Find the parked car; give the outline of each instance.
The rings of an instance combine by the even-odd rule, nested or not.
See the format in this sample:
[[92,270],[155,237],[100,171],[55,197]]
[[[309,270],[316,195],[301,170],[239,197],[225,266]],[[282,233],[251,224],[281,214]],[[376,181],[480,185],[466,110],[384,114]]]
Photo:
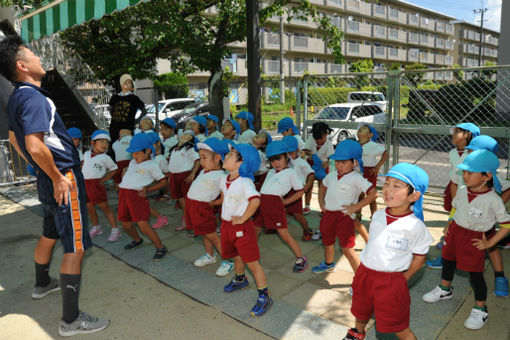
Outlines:
[[203,102],[199,103],[195,103],[190,105],[185,108],[179,113],[176,114],[172,117],[176,123],[178,129],[184,128],[186,121],[193,117],[198,115],[201,116],[205,116],[209,114],[209,106],[207,102]]
[[[380,106],[376,104],[340,103],[342,104],[332,104],[321,110],[314,118],[317,120],[336,121],[366,123],[370,124],[373,123],[386,123],[386,114]],[[357,131],[352,129],[332,127],[333,131],[330,137],[333,142],[339,142],[349,138],[356,138]]]
[[347,97],[347,103],[376,104],[380,106],[384,112],[386,112],[388,103],[386,100],[385,95],[381,92],[359,91],[355,92],[350,92]]
[[[158,102],[159,121],[169,117],[173,118],[173,116],[182,111],[186,107],[191,104],[195,103],[195,98],[176,98],[172,99],[162,100]],[[155,120],[156,116],[156,110],[153,104],[147,111],[148,116]]]

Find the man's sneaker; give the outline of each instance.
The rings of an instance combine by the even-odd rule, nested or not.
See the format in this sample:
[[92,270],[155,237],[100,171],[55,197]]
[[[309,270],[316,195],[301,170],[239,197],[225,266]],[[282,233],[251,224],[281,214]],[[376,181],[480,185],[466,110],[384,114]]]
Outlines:
[[305,207],[302,211],[303,215],[306,215],[310,213],[311,211],[310,207]]
[[359,333],[357,329],[355,328],[351,328],[343,339],[344,340],[361,340],[365,339],[366,335],[366,333]]
[[262,316],[269,310],[273,303],[273,301],[269,294],[265,295],[261,294],[257,300],[256,304],[251,310],[251,315],[256,316]]
[[423,295],[422,299],[426,302],[432,303],[437,302],[442,300],[446,300],[452,298],[453,294],[453,287],[450,287],[449,291],[443,290],[440,286],[436,286],[434,289],[424,295]]
[[58,279],[51,277],[50,278],[50,282],[48,285],[44,286],[37,286],[35,285],[33,289],[32,296],[33,299],[41,299],[53,292],[57,291],[61,289],[60,283]]
[[507,278],[505,277],[496,277],[495,280],[495,286],[494,295],[498,296],[499,297],[508,297],[509,293],[509,282]]
[[245,277],[246,278],[242,281],[239,281],[235,280],[235,276],[225,287],[224,285],[224,292],[226,292],[228,293],[236,291],[246,287],[249,285],[248,279]]
[[332,264],[328,266],[325,262],[321,262],[319,265],[312,268],[312,272],[316,274],[319,274],[327,272],[336,272],[335,263],[332,263]]
[[101,226],[95,226],[97,227],[92,227],[90,231],[89,232],[90,237],[93,238],[93,237],[98,236],[103,234],[103,230]]
[[219,276],[225,276],[230,273],[233,269],[234,265],[232,261],[224,260],[221,263],[220,267],[216,270],[216,275]]
[[141,240],[137,242],[133,240],[133,241],[125,246],[124,245],[124,250],[130,251],[135,249],[142,245],[144,241],[143,239],[139,239]]
[[442,269],[443,265],[442,262],[442,258],[440,254],[436,259],[432,260],[426,261],[426,266],[431,269]]
[[113,228],[112,227],[111,232],[107,240],[107,241],[112,242],[114,242],[118,240],[121,236],[121,234],[119,228]]
[[482,328],[486,323],[488,319],[488,313],[483,311],[476,308],[472,308],[470,315],[464,324],[465,327],[472,330],[477,330]]
[[201,256],[201,257],[194,261],[194,265],[197,267],[203,267],[217,262],[216,256],[215,255],[211,256],[207,253]]
[[316,230],[312,237],[312,240],[317,241],[321,240],[322,237],[320,231],[318,230]]
[[152,226],[153,229],[159,229],[169,224],[168,219],[166,216],[163,215],[162,214]]
[[304,257],[300,257],[297,259],[293,268],[293,271],[299,273],[305,271],[305,270],[308,266],[308,261],[306,256]]
[[313,237],[314,233],[312,229],[307,229],[309,230],[303,230],[303,234],[302,239],[304,241],[308,241],[312,240],[312,235]]
[[163,248],[156,249],[156,251],[153,257],[153,261],[156,262],[158,262],[162,260],[162,259],[168,251],[169,250],[165,247],[167,246],[163,246]]
[[109,320],[101,318],[93,317],[88,314],[84,312],[80,311],[77,319],[69,324],[62,320],[61,321],[59,327],[58,332],[60,336],[73,336],[79,334],[84,334],[93,333],[105,329],[109,324]]

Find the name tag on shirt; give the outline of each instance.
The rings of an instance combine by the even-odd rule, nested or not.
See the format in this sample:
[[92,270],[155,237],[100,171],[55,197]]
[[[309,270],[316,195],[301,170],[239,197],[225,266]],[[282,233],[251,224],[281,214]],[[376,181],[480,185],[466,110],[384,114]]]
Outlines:
[[243,232],[241,231],[237,231],[236,233],[236,237],[239,237],[237,238],[242,237],[243,237]]
[[387,248],[397,250],[403,251],[407,251],[408,249],[408,241],[407,239],[394,236],[390,235],[388,238],[386,246]]
[[474,217],[478,218],[482,217],[483,214],[482,211],[479,210],[473,207],[469,210],[469,215]]

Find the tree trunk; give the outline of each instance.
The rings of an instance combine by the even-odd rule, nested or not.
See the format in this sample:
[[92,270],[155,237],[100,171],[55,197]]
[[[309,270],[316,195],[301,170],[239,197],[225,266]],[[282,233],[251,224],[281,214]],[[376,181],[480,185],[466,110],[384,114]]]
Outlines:
[[222,122],[224,117],[223,113],[224,83],[222,77],[223,73],[221,68],[216,70],[211,70],[211,75],[208,81],[209,91],[209,113],[218,117],[220,122]]

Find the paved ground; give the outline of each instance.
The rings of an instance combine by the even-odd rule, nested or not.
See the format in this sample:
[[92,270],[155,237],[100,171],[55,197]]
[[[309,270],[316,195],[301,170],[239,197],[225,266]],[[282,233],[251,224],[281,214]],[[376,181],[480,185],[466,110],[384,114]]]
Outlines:
[[[157,231],[170,252],[161,263],[153,263],[151,259],[154,249],[150,242],[128,254],[122,248],[129,240],[125,234],[117,243],[107,243],[106,234],[94,239],[95,248],[87,257],[80,307],[90,312],[111,318],[113,323],[107,330],[89,338],[98,339],[122,339],[128,336],[138,339],[148,339],[160,335],[173,338],[244,338],[327,339],[340,338],[352,324],[348,289],[353,275],[346,260],[337,252],[337,273],[316,276],[309,269],[300,275],[292,272],[293,257],[289,249],[274,235],[262,235],[259,241],[262,255],[261,262],[267,274],[270,290],[275,300],[272,310],[262,318],[251,317],[248,312],[257,297],[253,279],[250,288],[230,295],[223,293],[222,288],[230,277],[219,278],[214,275],[217,265],[212,265],[198,270],[191,263],[203,253],[200,238],[190,239],[183,233],[174,231],[182,212],[173,208],[174,201],[154,203],[154,207],[168,215],[171,221],[170,225]],[[60,313],[60,295],[56,294],[47,298],[48,304],[30,300],[29,295],[33,280],[32,252],[40,230],[41,218],[37,214],[40,209],[35,199],[33,186],[1,188],[0,192],[23,205],[17,205],[0,196],[0,227],[3,231],[0,239],[2,272],[0,282],[0,338],[44,339],[56,337],[56,327]],[[421,296],[438,282],[440,271],[424,269],[416,277],[411,288],[412,305],[411,326],[420,339],[454,339],[487,338],[510,339],[510,330],[504,320],[509,311],[508,300],[496,298],[489,293],[490,322],[482,331],[472,332],[462,327],[472,305],[473,299],[466,274],[461,273],[454,279],[455,298],[435,306],[422,302]],[[441,212],[441,201],[434,197],[426,197],[425,213],[428,226],[437,240],[447,216]],[[323,249],[320,242],[306,242],[299,241],[304,253],[309,257],[311,267],[323,260]],[[376,333],[373,326],[367,338],[391,339],[392,335]],[[493,271],[489,268],[486,273],[489,291],[493,291]],[[297,239],[300,235],[299,227],[289,218],[291,232]],[[312,212],[308,219],[313,228],[318,226],[318,213]],[[510,268],[510,251],[504,251],[506,267]],[[110,191],[110,204],[116,206],[116,195]],[[55,253],[55,263],[60,261],[61,252],[58,248]],[[362,250],[363,242],[358,236],[357,249]],[[431,248],[430,257],[436,256],[438,249]],[[55,264],[51,271],[56,276],[59,268]],[[200,319],[200,328],[195,321]]]

